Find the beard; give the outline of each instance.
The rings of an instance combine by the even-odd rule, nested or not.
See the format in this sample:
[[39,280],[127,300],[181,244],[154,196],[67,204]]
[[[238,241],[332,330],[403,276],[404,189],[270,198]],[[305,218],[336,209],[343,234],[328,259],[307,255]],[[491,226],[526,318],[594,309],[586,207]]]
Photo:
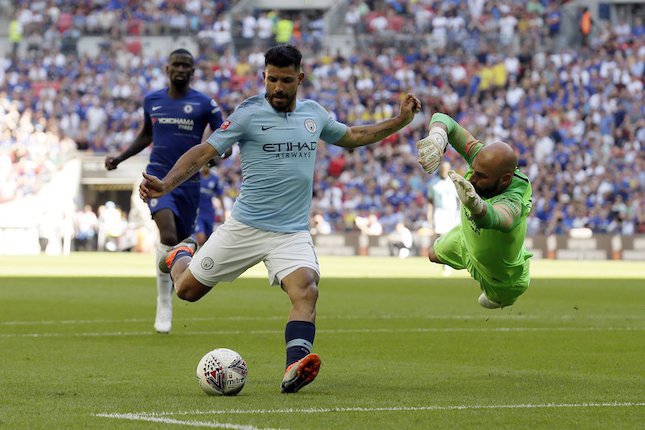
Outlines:
[[290,97],[285,93],[277,93],[281,96],[284,96],[284,98],[280,98],[277,102],[281,104],[277,104],[275,99],[276,93],[269,95],[268,99],[271,106],[277,111],[282,112],[286,112],[290,107],[296,95]]
[[498,189],[499,191],[499,181],[500,183],[499,179],[493,186],[484,188],[478,187],[479,186],[472,184],[475,189],[475,190],[479,196],[485,199],[488,199],[493,197],[499,194]]

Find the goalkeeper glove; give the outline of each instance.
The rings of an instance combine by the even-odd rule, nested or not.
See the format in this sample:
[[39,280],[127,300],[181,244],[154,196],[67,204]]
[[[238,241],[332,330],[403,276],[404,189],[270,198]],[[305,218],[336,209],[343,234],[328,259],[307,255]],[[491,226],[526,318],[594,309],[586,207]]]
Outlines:
[[447,132],[443,128],[434,126],[430,131],[428,136],[416,143],[418,152],[418,161],[425,171],[430,174],[434,173],[438,168],[440,164],[448,142]]
[[474,215],[479,215],[484,211],[485,203],[483,199],[477,194],[472,184],[467,180],[452,170],[449,170],[448,175],[453,182],[460,200],[465,207]]

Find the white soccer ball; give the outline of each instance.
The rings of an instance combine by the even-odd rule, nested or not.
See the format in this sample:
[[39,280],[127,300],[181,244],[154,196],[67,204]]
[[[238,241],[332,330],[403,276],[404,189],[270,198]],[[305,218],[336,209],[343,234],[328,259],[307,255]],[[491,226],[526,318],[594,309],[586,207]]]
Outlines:
[[199,362],[196,370],[196,374],[198,378],[199,384],[203,391],[210,395],[236,395],[241,391],[245,384],[248,371],[247,365],[243,358],[236,352],[227,348],[217,348],[205,354]]

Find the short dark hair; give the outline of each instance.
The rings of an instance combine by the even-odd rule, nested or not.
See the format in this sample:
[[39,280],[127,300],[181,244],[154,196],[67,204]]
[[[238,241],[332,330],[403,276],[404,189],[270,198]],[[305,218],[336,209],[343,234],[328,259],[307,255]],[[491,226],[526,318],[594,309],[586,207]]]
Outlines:
[[278,67],[287,67],[291,66],[297,69],[300,69],[302,57],[301,52],[294,46],[290,44],[280,44],[269,49],[265,54],[265,66],[272,65]]
[[189,50],[183,48],[179,48],[174,50],[169,54],[168,59],[169,60],[171,56],[176,55],[185,55],[190,56],[194,63],[194,59],[193,56]]

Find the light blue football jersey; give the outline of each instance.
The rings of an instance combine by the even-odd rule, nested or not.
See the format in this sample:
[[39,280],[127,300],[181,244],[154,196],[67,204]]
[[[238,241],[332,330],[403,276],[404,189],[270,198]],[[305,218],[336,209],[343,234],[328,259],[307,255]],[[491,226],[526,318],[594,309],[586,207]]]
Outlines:
[[317,147],[320,140],[333,144],[342,138],[347,131],[347,126],[333,119],[324,107],[312,100],[298,100],[294,112],[279,112],[273,109],[263,94],[246,99],[207,140],[221,155],[235,144],[239,144],[243,181],[232,211],[233,218],[247,225],[267,231],[280,232],[294,232],[308,230],[309,214],[313,190],[313,180]]

